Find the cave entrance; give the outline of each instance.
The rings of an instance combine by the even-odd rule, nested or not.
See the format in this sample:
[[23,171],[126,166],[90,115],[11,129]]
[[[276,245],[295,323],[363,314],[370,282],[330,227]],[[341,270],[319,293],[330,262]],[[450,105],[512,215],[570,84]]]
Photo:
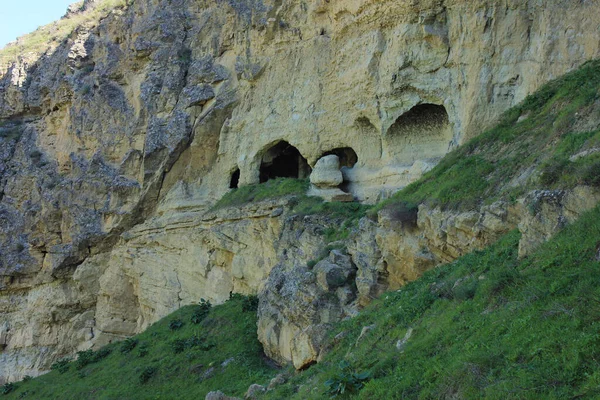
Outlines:
[[427,158],[439,158],[448,152],[450,143],[452,139],[452,130],[449,121],[449,116],[444,106],[433,104],[419,104],[400,116],[389,129],[385,138],[387,155],[402,161],[409,162]]
[[306,160],[296,148],[285,141],[281,141],[266,151],[262,158],[260,169],[260,184],[276,178],[306,178],[310,175],[311,169]]
[[239,185],[240,174],[240,170],[238,167],[232,174],[229,187],[231,189],[237,189]]
[[352,148],[348,147],[338,148],[325,152],[322,157],[330,155],[337,155],[339,159],[340,163],[340,167],[345,167],[352,168],[358,161],[358,157],[356,153]]

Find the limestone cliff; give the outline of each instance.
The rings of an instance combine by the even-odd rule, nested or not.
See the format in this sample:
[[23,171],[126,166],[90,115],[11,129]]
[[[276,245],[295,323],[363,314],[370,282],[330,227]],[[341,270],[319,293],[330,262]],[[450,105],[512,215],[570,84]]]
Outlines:
[[[462,215],[444,215],[442,210],[420,210],[413,224],[399,224],[395,216],[381,216],[378,223],[365,219],[347,254],[333,254],[309,271],[300,270],[322,250],[321,231],[335,220],[299,220],[287,212],[286,199],[235,210],[210,211],[211,206],[231,187],[268,180],[281,154],[296,164],[287,171],[290,175],[305,176],[323,155],[336,154],[341,160],[346,189],[361,201],[373,203],[421,176],[450,150],[473,136],[543,83],[600,55],[600,14],[597,1],[427,0],[315,0],[304,2],[273,0],[135,0],[77,28],[65,41],[40,56],[25,54],[0,66],[0,381],[44,372],[54,360],[82,349],[136,333],[174,309],[203,297],[219,303],[231,292],[261,293],[261,337],[270,357],[302,367],[316,360],[320,346],[311,342],[320,332],[306,333],[344,316],[385,289],[396,287],[426,269],[485,244],[516,225],[515,214],[502,203]],[[289,287],[309,312],[296,322],[296,314],[276,306],[284,297],[272,290]],[[541,231],[553,229],[533,219],[529,225]],[[304,292],[292,289],[305,278]]]

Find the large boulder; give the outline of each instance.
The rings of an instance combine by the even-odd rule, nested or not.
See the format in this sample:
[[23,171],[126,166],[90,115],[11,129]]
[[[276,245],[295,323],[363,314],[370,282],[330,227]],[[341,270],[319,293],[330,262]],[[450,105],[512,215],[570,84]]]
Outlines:
[[310,176],[311,187],[309,191],[308,195],[321,197],[327,201],[341,201],[346,202],[353,201],[353,196],[339,189],[339,185],[343,183],[344,179],[340,167],[339,157],[336,155],[327,155],[318,160]]
[[310,180],[313,185],[319,188],[337,188],[343,181],[343,177],[340,168],[339,156],[335,155],[327,155],[318,160],[310,176]]

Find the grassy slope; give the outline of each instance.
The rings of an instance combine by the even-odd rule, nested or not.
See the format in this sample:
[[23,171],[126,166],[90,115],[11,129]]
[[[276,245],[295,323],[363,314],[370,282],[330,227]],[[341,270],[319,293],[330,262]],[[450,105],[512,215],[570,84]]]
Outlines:
[[[494,246],[430,272],[398,292],[388,294],[365,309],[357,318],[339,324],[331,334],[345,333],[322,363],[292,377],[288,383],[266,396],[273,399],[325,398],[325,382],[339,373],[339,362],[349,362],[348,371],[369,372],[372,378],[357,396],[363,398],[600,398],[600,284],[596,256],[600,231],[600,210],[596,209],[524,261],[516,260],[518,233],[511,233]],[[596,154],[570,162],[569,157],[583,150],[599,147],[600,132],[579,131],[580,118],[597,119],[600,81],[600,61],[596,61],[550,84],[505,115],[500,124],[451,154],[422,179],[375,208],[430,202],[445,207],[468,208],[500,198],[513,199],[534,188],[571,187],[577,184],[599,184],[600,156]],[[231,395],[240,395],[250,383],[267,383],[274,372],[260,359],[253,313],[238,314],[235,301],[213,311],[214,322],[204,322],[201,334],[207,333],[217,346],[207,352],[194,349],[188,360],[186,353],[174,356],[169,342],[180,335],[191,335],[195,328],[188,322],[182,330],[172,334],[166,326],[173,317],[165,319],[139,337],[150,344],[150,354],[142,358],[113,351],[107,358],[78,372],[73,367],[64,376],[56,372],[21,384],[9,397],[16,398],[24,391],[36,391],[34,398],[148,398],[155,394],[164,398],[200,398],[205,391],[221,389]],[[296,212],[338,212],[340,217],[352,219],[366,211],[363,207],[327,205],[299,194]],[[294,183],[292,189],[272,188],[259,196],[241,191],[231,193],[220,207],[299,192]],[[191,364],[216,365],[220,374],[204,382],[188,370]],[[158,366],[158,372],[143,386],[138,379],[145,366]],[[403,338],[409,328],[415,330],[401,352],[396,349],[397,340]],[[217,365],[233,355],[238,360],[222,372]],[[375,326],[357,345],[357,339],[363,327]],[[187,322],[191,309],[179,311]],[[244,190],[265,190],[266,186]],[[537,172],[523,175],[533,167]]]
[[[288,383],[269,395],[269,399],[326,399],[324,382],[339,372],[338,364],[345,359],[356,372],[370,372],[372,378],[356,397],[367,399],[419,398],[428,399],[448,398],[535,399],[599,398],[600,393],[600,264],[596,259],[600,228],[600,210],[596,209],[551,241],[526,260],[517,261],[518,232],[511,233],[489,249],[466,256],[452,264],[434,270],[397,292],[388,293],[364,310],[359,317],[342,323],[331,333],[332,337],[342,332],[347,336],[333,348],[324,362],[295,377]],[[397,341],[403,338],[410,327],[414,330],[401,353],[396,348]],[[356,345],[363,326],[376,326]]]
[[[497,126],[489,130],[448,155],[431,171],[421,179],[374,208],[373,212],[389,205],[402,203],[417,204],[426,201],[432,204],[450,208],[471,209],[483,202],[490,203],[501,198],[512,201],[535,188],[568,188],[580,184],[598,185],[600,181],[600,153],[571,162],[569,157],[583,150],[600,147],[600,131],[582,131],[581,120],[594,120],[599,122],[600,59],[588,63],[581,68],[549,83],[522,103],[506,112]],[[536,170],[528,175],[528,170]]]
[[[127,354],[120,353],[121,343],[106,346],[111,352],[106,358],[78,369],[76,363],[69,364],[68,371],[63,374],[56,370],[46,375],[24,382],[17,383],[15,390],[4,398],[53,399],[203,399],[210,390],[222,390],[230,394],[242,396],[252,383],[268,380],[277,372],[263,358],[262,348],[256,337],[256,310],[242,311],[245,300],[237,295],[233,300],[212,308],[208,316],[199,324],[192,323],[191,318],[198,306],[185,307],[151,326],[147,331],[135,337],[140,342]],[[146,368],[156,368],[155,372],[145,384],[139,381]],[[188,344],[181,353],[175,353],[174,344],[176,340],[186,340]],[[184,323],[183,327],[172,331],[169,326],[173,320],[180,320]],[[215,368],[209,378],[204,375],[211,368]],[[194,337],[199,338],[194,347],[190,346]],[[144,347],[148,350],[146,355],[140,356]],[[221,364],[227,360],[231,361],[225,366]]]

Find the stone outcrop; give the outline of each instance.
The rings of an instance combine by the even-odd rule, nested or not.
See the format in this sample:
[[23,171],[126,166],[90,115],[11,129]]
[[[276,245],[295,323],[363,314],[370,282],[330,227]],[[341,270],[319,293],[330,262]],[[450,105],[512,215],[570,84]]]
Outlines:
[[337,250],[332,250],[326,258],[313,265],[301,264],[293,258],[285,259],[273,269],[263,290],[260,294],[258,332],[259,339],[263,344],[265,352],[269,357],[282,364],[292,362],[296,369],[303,369],[317,362],[322,344],[331,325],[356,312],[356,290],[353,284],[356,273],[356,267],[349,256]]
[[520,202],[523,208],[522,217],[519,223],[519,229],[522,233],[522,237],[519,243],[519,256],[524,257],[531,253],[541,244],[548,240],[567,225],[573,223],[584,213],[595,207],[600,201],[600,191],[594,187],[578,186],[573,191],[557,190],[537,190],[532,192]]
[[352,194],[343,192],[339,187],[344,180],[340,167],[339,157],[336,155],[327,155],[318,160],[310,176],[311,187],[307,195],[321,197],[327,201],[354,201]]
[[[420,177],[446,153],[494,122],[500,114],[546,82],[600,55],[600,15],[593,1],[434,0],[240,1],[138,0],[74,31],[64,42],[41,56],[22,54],[14,61],[0,58],[0,382],[45,372],[55,359],[138,332],[178,307],[205,297],[218,304],[232,292],[261,293],[261,310],[270,295],[274,305],[266,348],[274,358],[301,366],[311,362],[318,350],[319,327],[353,312],[352,307],[419,275],[422,271],[485,244],[516,224],[509,204],[459,215],[439,210],[419,209],[415,219],[385,214],[378,221],[362,220],[357,238],[347,247],[352,263],[341,265],[331,259],[312,272],[306,265],[322,251],[322,229],[335,221],[314,222],[286,214],[285,203],[255,205],[243,210],[209,211],[216,200],[229,190],[233,174],[239,173],[239,186],[259,182],[261,165],[268,151],[284,141],[295,148],[308,165],[302,165],[303,172],[327,154],[351,147],[357,159],[341,169],[349,192],[361,201],[374,202]],[[305,326],[295,325],[295,316],[265,283],[279,276],[284,288],[298,277],[308,284],[298,295],[309,309]],[[353,265],[349,277],[356,275],[356,291],[337,285],[349,270],[346,265]],[[327,303],[328,315],[317,315],[313,298]],[[281,338],[293,333],[299,336],[293,345]]]

